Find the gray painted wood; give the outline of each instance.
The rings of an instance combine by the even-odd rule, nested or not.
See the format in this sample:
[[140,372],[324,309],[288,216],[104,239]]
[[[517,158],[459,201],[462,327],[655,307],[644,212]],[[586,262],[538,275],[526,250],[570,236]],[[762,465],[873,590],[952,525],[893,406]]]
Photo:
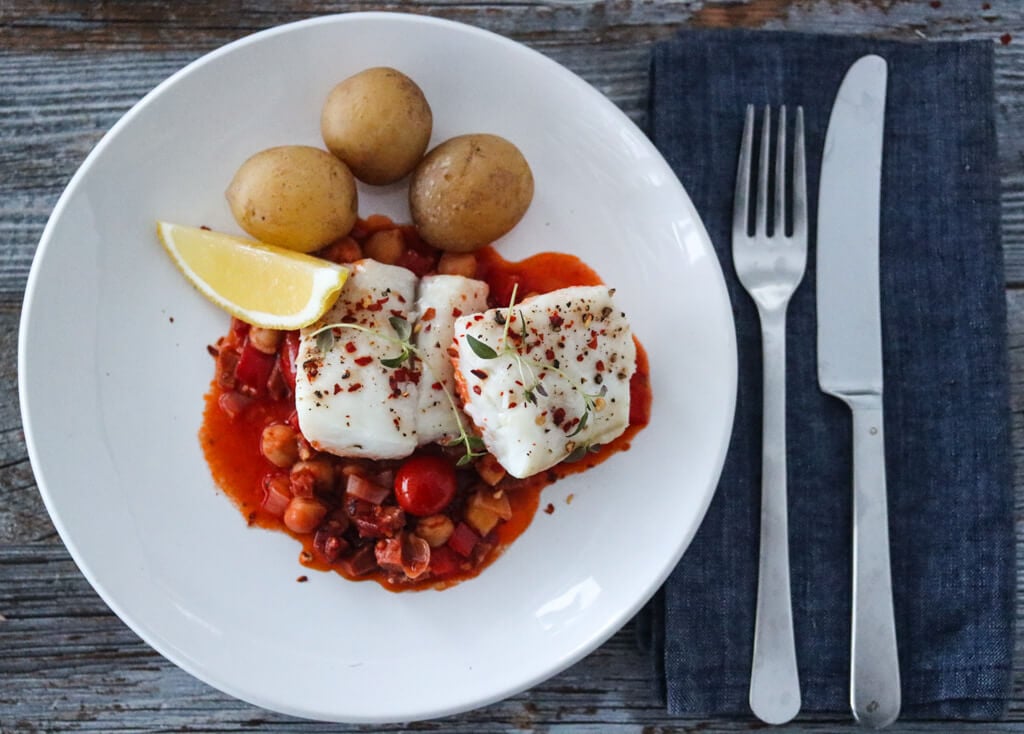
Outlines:
[[[169,74],[210,49],[259,29],[325,12],[356,9],[403,9],[446,17],[484,27],[525,42],[581,74],[642,125],[648,92],[646,76],[650,45],[682,28],[727,26],[864,34],[890,38],[985,39],[997,45],[997,117],[1003,190],[1003,230],[1010,329],[1018,532],[1018,628],[1024,603],[1024,291],[1024,214],[1024,3],[1008,0],[944,0],[935,8],[926,0],[738,0],[671,2],[468,2],[426,0],[410,3],[334,3],[299,0],[284,11],[265,1],[218,4],[188,0],[170,9],[158,1],[101,3],[0,0],[0,732],[69,731],[289,731],[398,730],[393,728],[322,725],[272,714],[219,693],[176,668],[146,646],[108,610],[72,562],[44,511],[27,458],[17,399],[16,376],[17,324],[28,271],[43,226],[64,185],[99,138],[132,104]],[[647,659],[634,646],[632,624],[584,660],[530,691],[473,713],[409,727],[429,731],[496,732],[596,732],[735,731],[759,728],[753,719],[682,720],[666,716],[658,700],[656,679]],[[1006,721],[986,724],[901,723],[891,731],[914,732],[965,731],[1007,732],[1024,730],[1024,630],[1018,637],[1013,699]],[[851,726],[845,718],[802,716],[788,731],[830,732]]]

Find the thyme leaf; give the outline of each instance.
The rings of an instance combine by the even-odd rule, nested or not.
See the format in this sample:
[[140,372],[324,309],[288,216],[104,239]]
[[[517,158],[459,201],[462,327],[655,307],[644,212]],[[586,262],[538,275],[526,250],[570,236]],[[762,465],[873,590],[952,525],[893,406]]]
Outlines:
[[577,435],[586,427],[590,413],[592,409],[589,403],[580,418],[580,420],[575,429],[572,433],[568,434],[568,437],[572,437]]
[[600,450],[601,444],[596,443],[592,444],[581,444],[575,447],[563,461],[569,463],[580,461],[588,454],[596,453]]
[[328,328],[320,331],[316,334],[315,342],[318,349],[321,353],[327,353],[333,347],[335,340],[333,329]]
[[406,319],[392,315],[388,320],[400,340],[407,343],[412,334],[412,326]]
[[398,356],[390,358],[380,358],[380,363],[384,366],[391,368],[399,368],[403,363],[412,358],[412,353],[407,350],[403,350]]
[[578,461],[588,454],[588,446],[585,444],[580,444],[574,448],[574,450],[567,455],[563,461],[567,463],[573,463]]
[[467,334],[466,339],[472,351],[480,358],[488,360],[497,358],[498,354],[494,349],[485,343],[471,335]]

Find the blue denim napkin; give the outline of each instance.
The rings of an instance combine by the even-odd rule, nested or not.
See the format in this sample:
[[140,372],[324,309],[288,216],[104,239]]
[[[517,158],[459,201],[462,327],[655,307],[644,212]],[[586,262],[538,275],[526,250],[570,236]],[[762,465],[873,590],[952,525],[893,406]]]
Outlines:
[[[860,56],[876,52],[890,63],[882,187],[881,258],[887,461],[893,584],[902,681],[903,717],[981,719],[1001,716],[1009,694],[1014,611],[1014,542],[1005,303],[1000,235],[999,184],[993,114],[993,51],[991,43],[903,43],[841,37],[734,31],[687,31],[654,48],[649,133],[694,199],[719,255],[735,311],[740,362],[738,404],[731,446],[717,494],[698,535],[651,608],[650,626],[663,667],[669,711],[681,714],[747,714],[758,548],[761,418],[760,333],[755,307],[736,279],[729,250],[733,185],[745,104],[805,106],[809,183],[814,214],[822,147],[832,103],[845,70]],[[788,327],[788,437],[790,538],[793,610],[804,711],[847,712],[851,591],[851,417],[845,405],[820,393],[816,378],[814,218],[806,278],[791,302]]]

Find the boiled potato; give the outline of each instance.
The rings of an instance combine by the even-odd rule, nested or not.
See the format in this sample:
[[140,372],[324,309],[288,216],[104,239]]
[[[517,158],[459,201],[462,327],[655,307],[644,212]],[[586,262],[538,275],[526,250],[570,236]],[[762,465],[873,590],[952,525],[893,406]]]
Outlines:
[[506,139],[491,134],[471,134],[453,138],[439,145],[424,158],[413,173],[410,191],[410,206],[413,221],[422,237],[433,246],[452,252],[469,252],[488,244],[511,230],[527,211],[533,196],[534,182],[529,166],[519,149]]
[[321,113],[321,132],[327,148],[350,167],[357,178],[367,183],[378,185],[393,183],[408,175],[423,156],[432,132],[432,111],[423,93],[412,79],[396,69],[385,67],[377,67],[365,70],[341,82],[330,91]]
[[262,242],[302,252],[314,251],[349,233],[357,219],[357,194],[355,181],[349,169],[335,157],[325,151],[307,146],[282,146],[261,151],[250,158],[239,168],[226,192],[227,198],[234,217],[245,231]]

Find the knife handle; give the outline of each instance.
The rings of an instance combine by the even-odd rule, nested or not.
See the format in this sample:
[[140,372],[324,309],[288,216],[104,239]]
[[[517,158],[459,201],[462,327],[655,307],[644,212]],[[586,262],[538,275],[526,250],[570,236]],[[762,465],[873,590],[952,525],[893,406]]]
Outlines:
[[899,714],[901,699],[897,645],[894,620],[890,564],[882,399],[880,395],[850,397],[846,399],[853,413],[853,575],[852,598],[851,677],[850,701],[854,717],[859,723],[875,728],[883,727],[893,722]]

